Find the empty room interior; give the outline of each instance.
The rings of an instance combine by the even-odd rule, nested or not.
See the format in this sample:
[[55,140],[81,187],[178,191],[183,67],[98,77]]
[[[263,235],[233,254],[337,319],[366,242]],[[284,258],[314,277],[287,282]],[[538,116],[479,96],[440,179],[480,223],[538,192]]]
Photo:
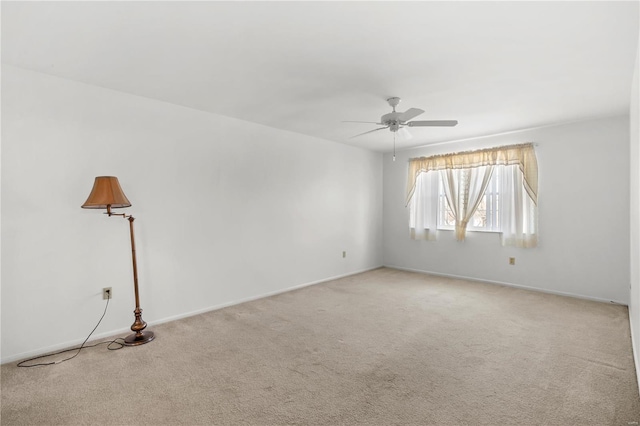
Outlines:
[[636,425],[640,423],[640,224],[639,41],[640,1],[245,2],[241,1],[37,2],[1,1],[1,424],[244,425]]

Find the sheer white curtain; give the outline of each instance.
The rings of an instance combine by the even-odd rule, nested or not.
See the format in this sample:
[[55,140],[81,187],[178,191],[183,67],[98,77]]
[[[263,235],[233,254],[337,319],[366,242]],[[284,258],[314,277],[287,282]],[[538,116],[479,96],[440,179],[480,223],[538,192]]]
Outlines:
[[483,198],[494,168],[492,165],[478,167],[458,169],[446,169],[440,171],[443,182],[445,194],[447,201],[455,219],[455,233],[457,241],[464,241],[466,234],[466,230],[468,222],[472,217]]
[[526,190],[522,172],[516,164],[511,166],[499,166],[497,172],[501,173],[500,178],[500,202],[499,207],[501,234],[501,241],[503,246],[514,246],[524,248],[534,247],[537,246],[537,207],[532,199]]
[[432,201],[438,199],[438,176],[437,172],[425,172],[419,174],[416,180],[416,184],[414,193],[408,205],[409,209],[409,213],[410,235],[412,239],[419,240],[435,240],[437,236],[437,202]]

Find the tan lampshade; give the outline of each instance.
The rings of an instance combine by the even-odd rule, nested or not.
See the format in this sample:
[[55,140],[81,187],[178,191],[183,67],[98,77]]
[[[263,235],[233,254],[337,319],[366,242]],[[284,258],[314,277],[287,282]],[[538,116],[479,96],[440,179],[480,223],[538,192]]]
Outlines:
[[117,178],[113,176],[100,176],[95,178],[94,185],[89,197],[81,207],[83,208],[96,209],[106,209],[108,205],[112,208],[130,207],[132,205],[123,192]]

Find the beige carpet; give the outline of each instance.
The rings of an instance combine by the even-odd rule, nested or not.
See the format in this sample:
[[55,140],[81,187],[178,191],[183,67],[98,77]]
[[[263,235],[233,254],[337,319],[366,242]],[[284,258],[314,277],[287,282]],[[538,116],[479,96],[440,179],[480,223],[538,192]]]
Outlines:
[[154,327],[158,339],[146,345],[111,352],[102,347],[87,349],[73,360],[56,366],[25,369],[9,364],[1,367],[1,425],[46,425],[89,424],[132,425],[352,425],[626,425],[640,422],[640,403],[631,350],[627,308],[499,286],[385,269],[381,269]]

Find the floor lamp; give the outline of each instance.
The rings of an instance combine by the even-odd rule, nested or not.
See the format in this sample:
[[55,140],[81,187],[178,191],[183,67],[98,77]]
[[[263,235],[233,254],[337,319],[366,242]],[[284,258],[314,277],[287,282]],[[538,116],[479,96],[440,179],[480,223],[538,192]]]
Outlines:
[[130,207],[131,204],[123,192],[118,181],[117,177],[109,176],[100,176],[95,178],[94,185],[92,190],[87,200],[81,207],[91,209],[106,209],[107,216],[121,216],[129,221],[133,267],[134,288],[136,307],[134,311],[135,316],[135,320],[131,328],[134,333],[125,338],[125,345],[130,346],[134,346],[147,343],[155,338],[153,331],[143,331],[147,325],[142,319],[142,309],[140,309],[138,285],[137,268],[133,223],[135,218],[130,215],[112,213],[111,208],[119,208]]

